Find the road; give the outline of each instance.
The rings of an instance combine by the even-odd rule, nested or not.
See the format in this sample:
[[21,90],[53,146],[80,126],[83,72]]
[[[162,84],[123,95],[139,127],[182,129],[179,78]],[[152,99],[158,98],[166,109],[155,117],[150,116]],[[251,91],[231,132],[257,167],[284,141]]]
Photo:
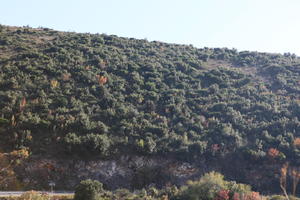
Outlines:
[[[44,191],[35,191],[37,192],[45,194],[48,194],[50,196],[63,196],[74,195],[74,192],[64,191],[56,191],[52,192]],[[11,196],[15,197],[20,196],[24,193],[28,191],[0,191],[0,197],[7,197]]]

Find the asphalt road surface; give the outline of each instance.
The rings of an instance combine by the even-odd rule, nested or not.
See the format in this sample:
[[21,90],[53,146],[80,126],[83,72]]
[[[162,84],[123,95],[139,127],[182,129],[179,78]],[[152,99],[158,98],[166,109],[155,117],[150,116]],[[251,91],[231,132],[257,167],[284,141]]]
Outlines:
[[[45,194],[48,194],[50,196],[59,196],[70,195],[74,195],[74,192],[64,191],[56,191],[52,192],[44,191],[35,191],[37,192]],[[24,193],[29,191],[0,191],[0,197],[7,197],[11,196],[15,197],[20,196]]]

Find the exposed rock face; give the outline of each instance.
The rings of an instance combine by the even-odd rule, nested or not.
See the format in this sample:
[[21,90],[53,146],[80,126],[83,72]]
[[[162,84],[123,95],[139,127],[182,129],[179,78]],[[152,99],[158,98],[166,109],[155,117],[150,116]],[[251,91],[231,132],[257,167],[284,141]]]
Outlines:
[[81,181],[88,178],[101,181],[107,189],[127,188],[130,189],[140,189],[149,186],[161,187],[172,184],[179,186],[185,184],[187,180],[197,179],[206,172],[217,171],[225,175],[225,179],[229,180],[233,180],[251,185],[255,190],[263,192],[279,192],[279,170],[282,164],[269,161],[258,161],[254,164],[243,157],[236,157],[236,154],[222,158],[210,157],[210,159],[196,159],[193,164],[176,160],[171,158],[159,157],[131,156],[123,156],[114,160],[91,160],[87,161],[79,160],[69,160],[47,159],[35,158],[29,161],[19,168],[18,172],[20,181],[25,183],[29,189],[49,189],[49,182],[53,180],[56,184],[55,189],[60,190],[73,190],[75,185]]
[[55,181],[57,189],[73,189],[76,184],[81,180],[87,179],[89,178],[101,181],[108,189],[127,188],[131,189],[136,188],[141,188],[148,185],[154,185],[160,187],[171,183],[175,183],[180,185],[184,183],[189,179],[199,176],[199,170],[191,164],[185,162],[181,162],[166,158],[151,158],[139,156],[124,156],[116,160],[93,160],[89,161],[75,160],[40,159],[33,159],[25,164],[23,167],[18,170],[21,180],[27,184],[29,188],[37,189],[37,185],[42,189],[49,189],[48,183],[51,181]]

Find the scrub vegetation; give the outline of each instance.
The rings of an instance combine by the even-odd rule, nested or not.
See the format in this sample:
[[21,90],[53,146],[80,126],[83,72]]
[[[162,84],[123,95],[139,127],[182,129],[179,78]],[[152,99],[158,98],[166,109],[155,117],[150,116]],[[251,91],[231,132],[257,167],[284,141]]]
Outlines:
[[[203,158],[218,158],[233,155],[244,158],[253,163],[268,161],[282,166],[287,162],[297,173],[295,166],[299,165],[300,151],[300,59],[292,53],[274,54],[244,51],[240,52],[235,49],[219,48],[196,48],[190,45],[179,45],[160,42],[118,37],[114,35],[60,32],[46,28],[33,29],[29,27],[14,27],[0,26],[0,147],[3,152],[23,151],[33,156],[64,157],[80,159],[111,159],[125,155],[165,156],[191,163]],[[231,182],[219,184],[207,199],[233,199],[236,190]],[[197,182],[192,182],[177,192],[179,196],[185,195],[192,199],[202,199],[197,196],[198,187],[202,187],[204,177]]]

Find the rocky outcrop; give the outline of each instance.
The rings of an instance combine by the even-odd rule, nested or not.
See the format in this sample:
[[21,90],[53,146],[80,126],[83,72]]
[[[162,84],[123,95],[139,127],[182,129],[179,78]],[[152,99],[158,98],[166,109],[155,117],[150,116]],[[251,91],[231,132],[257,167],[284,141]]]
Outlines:
[[108,189],[125,188],[133,189],[153,185],[160,187],[166,185],[175,183],[180,185],[184,183],[189,179],[199,176],[199,169],[189,163],[161,157],[152,157],[152,158],[140,156],[124,156],[114,160],[91,160],[87,161],[79,160],[72,160],[44,159],[32,159],[18,169],[19,179],[27,185],[28,189],[40,187],[39,189],[49,189],[49,182],[56,182],[56,188],[61,190],[63,189],[67,190],[71,189],[82,180],[90,178],[101,181]]
[[75,185],[81,181],[88,178],[101,181],[107,189],[127,188],[130,189],[139,189],[151,186],[162,187],[168,185],[175,185],[179,186],[185,184],[187,180],[197,179],[206,172],[217,171],[225,175],[225,179],[247,184],[251,185],[255,190],[263,192],[279,192],[279,171],[281,163],[270,161],[260,161],[254,162],[242,157],[237,157],[237,155],[232,155],[225,157],[217,157],[199,158],[190,163],[177,160],[173,158],[140,156],[123,156],[117,159],[111,160],[81,160],[67,159],[33,158],[19,167],[17,171],[19,176],[19,180],[25,184],[28,189],[49,189],[49,182],[55,182],[55,189],[60,190],[73,190]]

